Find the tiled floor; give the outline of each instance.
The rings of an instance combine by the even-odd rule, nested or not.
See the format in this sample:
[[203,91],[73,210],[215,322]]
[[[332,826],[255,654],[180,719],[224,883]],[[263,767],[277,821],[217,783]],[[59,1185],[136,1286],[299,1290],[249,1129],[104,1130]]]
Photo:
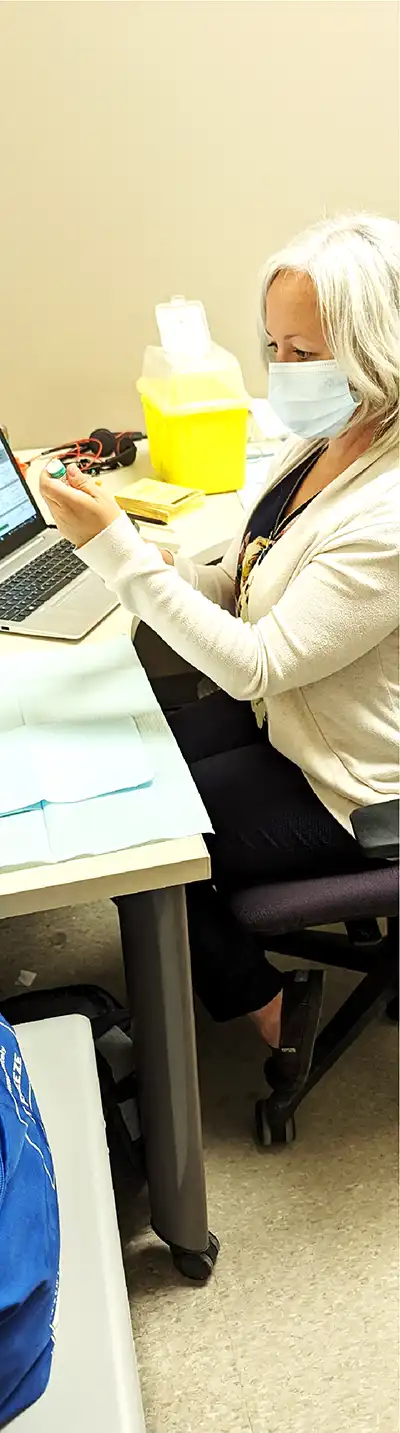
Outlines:
[[[298,1140],[292,1148],[263,1153],[253,1143],[252,1122],[254,1098],[262,1090],[262,1052],[250,1023],[216,1028],[200,1014],[199,1039],[210,1223],[222,1240],[222,1251],[211,1283],[202,1289],[184,1283],[174,1271],[168,1254],[148,1231],[145,1197],[132,1208],[126,1185],[119,1189],[121,1227],[148,1433],[290,1433],[398,1433],[397,1363],[398,1233],[396,1028],[385,1022],[375,1024],[308,1098],[298,1115]],[[20,967],[35,970],[40,984],[91,979],[121,994],[122,982],[115,912],[110,905],[57,912],[1,925],[1,993],[14,993]],[[328,1004],[340,1003],[349,980],[333,973],[328,981]]]

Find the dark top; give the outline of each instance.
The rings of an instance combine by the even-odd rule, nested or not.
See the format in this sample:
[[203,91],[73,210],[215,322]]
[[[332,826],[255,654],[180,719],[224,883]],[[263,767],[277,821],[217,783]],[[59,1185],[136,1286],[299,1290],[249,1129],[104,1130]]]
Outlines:
[[[325,444],[304,458],[269,491],[262,497],[251,515],[240,549],[236,577],[235,591],[237,614],[241,616],[241,606],[250,575],[255,565],[264,561],[271,547],[287,528],[306,508],[313,499],[311,497],[285,518],[285,510],[290,500],[325,448]],[[247,551],[251,544],[252,550],[245,561]]]

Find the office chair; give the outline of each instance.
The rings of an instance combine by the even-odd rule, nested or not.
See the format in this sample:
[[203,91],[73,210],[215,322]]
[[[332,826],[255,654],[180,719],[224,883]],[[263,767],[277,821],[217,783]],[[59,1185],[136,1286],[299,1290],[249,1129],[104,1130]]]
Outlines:
[[[351,818],[354,834],[365,856],[371,860],[371,867],[358,872],[283,882],[276,882],[240,890],[230,899],[231,911],[246,933],[256,937],[268,951],[345,968],[363,973],[364,978],[317,1038],[309,1079],[292,1105],[282,1104],[275,1094],[257,1101],[255,1110],[257,1139],[263,1147],[293,1142],[296,1133],[294,1115],[299,1104],[373,1019],[386,1011],[392,1019],[398,1017],[398,981],[399,927],[398,904],[399,878],[399,810],[397,800],[357,810]],[[346,935],[314,927],[345,923]],[[377,918],[384,918],[386,929],[382,934]]]
[[[357,810],[352,817],[354,834],[365,857],[371,859],[371,867],[356,873],[271,883],[240,889],[230,900],[231,911],[246,932],[257,937],[268,951],[359,972],[365,977],[317,1038],[311,1071],[306,1084],[292,1107],[283,1109],[275,1095],[257,1101],[255,1110],[257,1139],[265,1148],[278,1143],[292,1143],[296,1134],[294,1115],[299,1104],[373,1019],[386,1010],[390,1018],[398,1020],[399,884],[399,808],[396,800]],[[201,691],[201,674],[175,654],[144,622],[133,630],[133,642],[162,708],[167,713],[196,699]],[[315,928],[345,924],[346,935]],[[386,929],[382,935],[378,919],[385,921]]]

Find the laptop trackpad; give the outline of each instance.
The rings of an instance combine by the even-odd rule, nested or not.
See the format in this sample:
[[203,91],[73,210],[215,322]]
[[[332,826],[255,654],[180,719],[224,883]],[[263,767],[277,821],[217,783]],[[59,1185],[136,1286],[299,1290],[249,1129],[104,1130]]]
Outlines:
[[116,597],[107,591],[101,579],[89,572],[73,589],[67,588],[26,619],[25,628],[34,633],[63,637],[76,640],[83,636],[119,605]]

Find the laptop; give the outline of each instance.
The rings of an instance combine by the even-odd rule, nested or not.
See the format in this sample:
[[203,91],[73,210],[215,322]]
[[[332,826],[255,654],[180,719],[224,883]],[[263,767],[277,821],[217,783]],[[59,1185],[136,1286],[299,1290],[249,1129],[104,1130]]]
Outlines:
[[75,641],[79,641],[119,605],[116,597],[106,591],[101,579],[89,572],[70,543],[61,538],[56,528],[47,525],[23,477],[4,435],[0,429],[0,631]]

